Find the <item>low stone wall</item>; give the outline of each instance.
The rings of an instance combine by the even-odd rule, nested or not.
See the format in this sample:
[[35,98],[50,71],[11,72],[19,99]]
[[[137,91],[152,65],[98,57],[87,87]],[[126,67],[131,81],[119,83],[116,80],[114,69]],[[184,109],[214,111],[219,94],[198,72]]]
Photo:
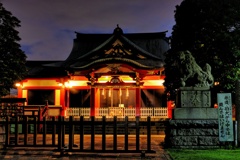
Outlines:
[[219,148],[218,126],[218,120],[170,120],[166,127],[165,142],[165,147],[170,148],[189,148],[198,149],[215,148]]

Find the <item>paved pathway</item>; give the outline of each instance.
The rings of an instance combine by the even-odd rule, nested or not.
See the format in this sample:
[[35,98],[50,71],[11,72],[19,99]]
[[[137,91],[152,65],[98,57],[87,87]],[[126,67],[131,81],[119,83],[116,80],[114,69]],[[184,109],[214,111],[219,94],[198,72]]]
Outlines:
[[[164,160],[172,160],[162,147],[161,143],[163,142],[164,138],[164,136],[158,135],[153,135],[151,141],[151,149],[157,152],[155,153],[147,153],[146,152],[145,157],[142,157],[140,153],[83,153],[81,152],[67,153],[61,157],[59,152],[47,151],[45,150],[47,149],[37,149],[27,148],[23,149],[15,148],[10,148],[7,150],[0,150],[0,160],[4,159],[19,160],[50,160],[54,159],[65,160],[114,160],[129,159],[134,160],[143,159]],[[101,146],[101,143],[96,142],[101,141],[101,137],[95,137],[95,147],[96,149]],[[89,142],[91,137],[90,136],[86,136],[86,140],[84,139],[85,142]],[[140,137],[141,144],[145,143],[144,137]],[[107,145],[112,144],[111,141],[107,140]],[[120,139],[118,139],[118,142],[123,142],[124,140],[122,141],[120,136]],[[131,144],[131,140],[129,140],[129,144]],[[135,139],[132,140],[135,141]]]

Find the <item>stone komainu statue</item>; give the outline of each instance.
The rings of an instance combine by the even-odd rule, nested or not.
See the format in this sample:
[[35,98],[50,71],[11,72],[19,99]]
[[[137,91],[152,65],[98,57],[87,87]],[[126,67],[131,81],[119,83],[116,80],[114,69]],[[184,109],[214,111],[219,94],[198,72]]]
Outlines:
[[179,66],[181,74],[182,75],[180,81],[181,79],[181,83],[182,87],[210,87],[213,85],[214,81],[214,79],[211,73],[211,66],[208,64],[207,63],[203,69],[196,63],[195,59],[189,51],[180,51],[179,54]]

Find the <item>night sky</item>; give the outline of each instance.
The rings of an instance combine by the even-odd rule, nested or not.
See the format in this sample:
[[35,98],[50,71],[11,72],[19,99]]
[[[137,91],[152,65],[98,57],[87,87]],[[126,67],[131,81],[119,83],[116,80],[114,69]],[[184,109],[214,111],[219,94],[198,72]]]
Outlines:
[[75,32],[86,33],[112,33],[117,24],[122,28],[124,33],[134,33],[159,32],[168,31],[166,36],[171,36],[172,28],[175,23],[174,18],[174,13],[176,6],[181,4],[182,0],[0,0],[3,4],[4,8],[9,11],[21,21],[21,27],[17,29],[22,40],[20,42],[22,49],[28,57],[27,60],[65,60],[71,51],[73,43],[73,40],[76,36]]

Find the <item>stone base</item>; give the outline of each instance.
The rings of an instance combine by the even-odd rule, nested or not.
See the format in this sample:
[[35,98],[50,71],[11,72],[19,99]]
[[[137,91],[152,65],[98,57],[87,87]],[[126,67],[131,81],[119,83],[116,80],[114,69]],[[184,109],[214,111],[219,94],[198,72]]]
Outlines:
[[173,111],[173,118],[176,119],[218,119],[218,110],[215,108],[175,108]]
[[217,119],[215,120],[170,120],[166,127],[165,140],[165,147],[170,148],[193,148],[198,149],[215,148],[219,148],[218,126],[218,121]]

